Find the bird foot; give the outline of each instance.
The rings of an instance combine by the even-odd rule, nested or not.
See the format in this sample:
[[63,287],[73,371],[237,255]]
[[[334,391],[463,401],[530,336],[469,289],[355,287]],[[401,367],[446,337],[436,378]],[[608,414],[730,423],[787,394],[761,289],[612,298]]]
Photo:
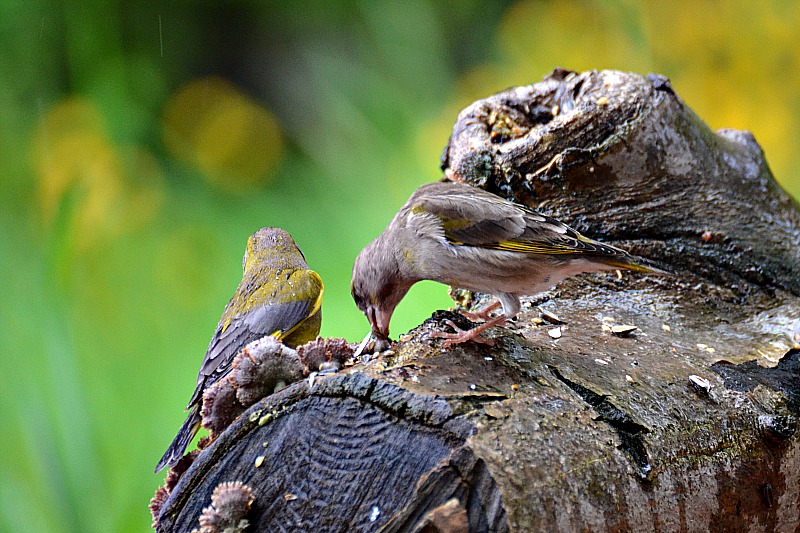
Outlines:
[[447,339],[441,344],[444,348],[470,340],[490,346],[494,345],[494,339],[487,339],[480,334],[487,329],[502,324],[506,322],[506,317],[502,315],[478,325],[474,328],[467,330],[460,329],[453,321],[444,318],[444,323],[454,330],[453,334],[441,331],[433,331],[430,335],[431,337]]
[[479,309],[475,312],[470,312],[463,310],[459,310],[459,313],[463,316],[474,322],[480,320],[488,320],[491,312],[500,307],[501,303],[499,300],[494,300],[494,301],[483,307]]

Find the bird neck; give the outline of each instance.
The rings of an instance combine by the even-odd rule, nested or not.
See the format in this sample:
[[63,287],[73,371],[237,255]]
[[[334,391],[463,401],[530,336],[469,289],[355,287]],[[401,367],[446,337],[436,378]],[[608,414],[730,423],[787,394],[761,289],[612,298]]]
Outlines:
[[258,257],[249,258],[245,265],[244,272],[246,276],[252,272],[275,271],[291,269],[292,270],[307,269],[307,265],[302,261],[288,255],[277,254],[267,258],[256,258]]

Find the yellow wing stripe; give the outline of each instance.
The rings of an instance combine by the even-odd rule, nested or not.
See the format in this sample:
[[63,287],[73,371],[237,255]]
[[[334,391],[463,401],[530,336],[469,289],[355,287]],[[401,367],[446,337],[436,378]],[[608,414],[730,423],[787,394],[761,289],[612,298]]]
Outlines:
[[314,303],[312,311],[309,316],[315,315],[319,310],[321,306],[323,297],[324,289],[324,284],[320,276],[316,272],[312,270],[310,273],[311,277],[318,283],[320,290],[317,298]]
[[566,245],[562,245],[537,242],[505,241],[487,246],[484,247],[501,250],[537,254],[579,254],[585,251],[583,250]]
[[[641,272],[653,272],[652,268],[623,257],[617,258],[609,256],[598,255],[590,250],[583,250],[579,248],[573,248],[566,245],[561,245],[544,243],[508,241],[487,246],[487,248],[525,253],[538,254],[559,254],[563,255],[570,254],[577,255],[584,254],[593,255],[602,263],[611,267]],[[588,243],[593,243],[593,241],[581,239]]]
[[616,267],[629,270],[641,272],[654,272],[651,268],[632,261],[628,262],[608,260],[603,260],[603,263],[607,265],[612,267]]

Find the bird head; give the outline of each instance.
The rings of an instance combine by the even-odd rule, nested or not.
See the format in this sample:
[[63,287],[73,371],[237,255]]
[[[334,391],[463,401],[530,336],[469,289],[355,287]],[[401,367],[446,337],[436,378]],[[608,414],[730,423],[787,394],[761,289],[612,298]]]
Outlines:
[[259,230],[249,237],[246,250],[243,259],[243,271],[247,272],[252,267],[276,269],[281,268],[288,268],[309,269],[304,256],[289,233],[279,228],[267,227]]
[[373,332],[379,339],[388,339],[390,319],[396,307],[414,283],[403,276],[392,249],[380,237],[364,248],[355,260],[351,285],[351,293],[358,308],[365,314],[369,321]]

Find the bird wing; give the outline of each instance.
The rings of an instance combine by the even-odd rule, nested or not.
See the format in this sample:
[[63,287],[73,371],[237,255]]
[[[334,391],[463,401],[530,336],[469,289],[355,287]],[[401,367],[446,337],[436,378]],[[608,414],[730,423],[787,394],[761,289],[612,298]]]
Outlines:
[[410,207],[410,218],[413,224],[434,221],[440,226],[439,231],[450,243],[478,246],[486,244],[500,242],[518,237],[524,232],[525,223],[520,213],[510,202],[494,201],[502,199],[493,195],[489,195],[477,189],[446,189],[441,191],[431,190],[429,194],[420,194],[413,198]]
[[508,201],[482,190],[458,187],[439,191],[435,194],[421,194],[411,202],[410,210],[412,221],[415,216],[430,223],[431,216],[436,217],[440,232],[451,245],[469,246],[533,254],[594,254],[628,256],[624,252],[585,237],[559,221],[536,212],[524,206]]
[[273,336],[280,340],[284,339],[300,326],[304,321],[318,312],[321,306],[323,287],[322,281],[318,274],[311,270],[296,270],[284,281],[271,285],[263,285],[254,291],[252,301],[263,302],[226,320],[225,317],[229,313],[227,308],[210,344],[198,375],[197,386],[188,406],[199,401],[203,390],[226,375],[230,370],[234,357],[244,346],[253,341],[266,336]]

